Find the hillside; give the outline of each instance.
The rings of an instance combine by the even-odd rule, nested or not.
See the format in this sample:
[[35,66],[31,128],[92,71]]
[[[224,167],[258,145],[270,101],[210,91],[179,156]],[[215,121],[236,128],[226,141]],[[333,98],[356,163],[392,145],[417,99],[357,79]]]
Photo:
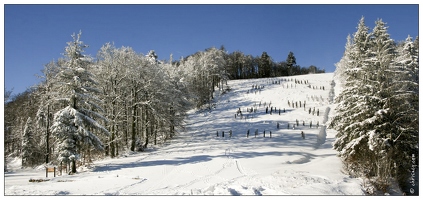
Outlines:
[[229,91],[221,95],[217,95],[212,110],[192,110],[188,115],[185,130],[180,130],[180,134],[167,144],[159,147],[152,146],[147,152],[125,155],[119,158],[96,161],[92,168],[79,168],[77,174],[53,177],[49,175],[49,181],[38,183],[27,182],[30,178],[37,179],[45,179],[45,170],[21,170],[13,166],[7,166],[13,171],[5,173],[5,195],[364,195],[361,184],[361,179],[352,178],[342,173],[342,165],[331,144],[334,140],[335,132],[326,128],[326,123],[334,108],[332,101],[337,90],[332,83],[333,77],[332,73],[260,79],[234,80],[228,82]]

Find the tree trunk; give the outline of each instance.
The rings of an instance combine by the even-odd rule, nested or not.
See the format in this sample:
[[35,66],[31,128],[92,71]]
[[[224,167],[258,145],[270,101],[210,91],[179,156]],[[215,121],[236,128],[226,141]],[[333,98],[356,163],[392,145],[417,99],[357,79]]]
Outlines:
[[136,108],[137,107],[135,103],[136,101],[135,99],[136,97],[134,89],[132,91],[132,95],[134,99],[133,98],[132,112],[131,131],[132,129],[131,137],[132,141],[131,142],[131,151],[135,151],[136,137],[136,124],[135,120]]
[[76,161],[74,160],[72,160],[72,168],[71,172],[74,173],[76,173]]
[[149,136],[148,125],[150,120],[149,118],[149,114],[146,108],[145,111],[145,132],[146,130],[145,139],[145,143],[143,147],[143,148],[147,148],[147,146],[149,142]]
[[45,157],[46,161],[46,164],[50,163],[49,162],[50,150],[49,141],[50,135],[49,131],[50,123],[50,107],[48,104],[47,109],[47,118],[46,135],[46,159]]

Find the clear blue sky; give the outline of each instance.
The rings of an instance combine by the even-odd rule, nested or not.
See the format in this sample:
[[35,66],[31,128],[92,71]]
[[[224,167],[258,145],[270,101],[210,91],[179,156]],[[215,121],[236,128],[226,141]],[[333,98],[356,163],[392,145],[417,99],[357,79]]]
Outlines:
[[341,59],[348,34],[354,33],[361,16],[365,17],[366,25],[373,29],[376,20],[381,19],[388,24],[390,37],[396,41],[405,40],[409,34],[414,38],[418,35],[418,4],[410,5],[318,5],[154,5],[18,5],[4,4],[4,83],[7,90],[13,89],[14,94],[22,92],[27,88],[40,82],[34,74],[41,74],[44,65],[61,57],[67,42],[72,40],[71,34],[82,31],[82,41],[90,46],[85,53],[95,56],[102,45],[113,41],[116,47],[127,46],[131,47],[137,52],[146,54],[150,50],[155,50],[160,59],[168,59],[171,53],[177,59],[214,46],[218,48],[223,44],[230,53],[237,50],[259,57],[264,50],[277,62],[286,60],[289,51],[293,52],[298,65],[305,67],[313,65],[332,73],[335,69],[334,64]]

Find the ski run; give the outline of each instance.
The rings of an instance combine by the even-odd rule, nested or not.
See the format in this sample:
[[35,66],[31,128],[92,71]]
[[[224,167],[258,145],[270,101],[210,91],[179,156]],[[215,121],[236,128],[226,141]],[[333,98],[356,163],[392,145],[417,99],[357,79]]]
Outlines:
[[[324,73],[284,77],[237,80],[228,81],[227,92],[217,91],[211,110],[191,110],[188,114],[185,129],[179,131],[176,137],[161,146],[151,146],[144,152],[135,153],[127,152],[117,158],[95,161],[89,166],[79,167],[74,175],[54,175],[50,171],[47,178],[44,166],[34,169],[21,169],[19,161],[10,161],[4,176],[4,192],[5,196],[52,195],[116,195],[120,196],[155,195],[317,195],[365,195],[362,179],[350,177],[342,171],[342,163],[336,152],[332,147],[336,132],[325,127],[335,108],[334,99],[341,89],[333,79],[333,73]],[[30,179],[43,181],[30,183]]]

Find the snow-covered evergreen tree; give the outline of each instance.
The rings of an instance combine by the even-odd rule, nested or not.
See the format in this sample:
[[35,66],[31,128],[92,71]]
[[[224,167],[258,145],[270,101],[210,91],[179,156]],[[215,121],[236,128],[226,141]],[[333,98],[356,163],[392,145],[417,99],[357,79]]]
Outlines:
[[103,151],[103,144],[100,139],[92,130],[96,129],[108,136],[110,132],[95,120],[106,120],[99,112],[103,111],[98,103],[99,99],[95,96],[99,91],[95,88],[96,82],[89,71],[90,59],[83,54],[83,48],[88,47],[80,41],[81,31],[78,35],[73,34],[73,41],[69,42],[65,50],[66,64],[57,75],[57,83],[53,89],[57,94],[57,100],[63,103],[65,107],[54,114],[53,124],[51,128],[53,135],[58,139],[58,147],[56,148],[59,154],[58,159],[61,162],[72,162],[72,172],[76,173],[76,162],[79,158],[80,150],[83,145],[88,145]]
[[369,53],[370,56],[369,61],[370,70],[368,70],[366,77],[365,82],[370,85],[368,93],[364,95],[369,96],[367,104],[370,105],[371,112],[375,112],[373,116],[370,115],[365,121],[368,126],[367,130],[369,135],[368,142],[370,152],[367,159],[371,161],[370,170],[370,175],[377,177],[377,183],[388,186],[392,177],[393,160],[392,159],[392,138],[395,132],[392,122],[393,120],[394,106],[390,100],[395,90],[392,86],[394,74],[392,70],[393,61],[395,54],[394,40],[392,40],[387,32],[387,25],[381,20],[377,20],[369,41],[371,46]]
[[412,41],[412,37],[408,37],[404,43],[398,46],[398,55],[395,60],[395,64],[392,69],[392,74],[395,75],[392,82],[392,88],[393,92],[390,98],[392,117],[391,123],[393,128],[392,133],[393,159],[396,166],[395,173],[401,187],[404,187],[408,182],[411,167],[411,163],[406,160],[412,160],[412,155],[417,157],[419,153],[418,148],[419,119],[418,108],[418,89],[419,85],[418,78],[418,45],[416,45],[416,40]]
[[[412,75],[418,68],[418,64],[410,64],[415,67],[407,67],[407,63],[413,63],[413,59],[409,52],[414,52],[411,39],[408,39],[397,58],[395,50],[395,44],[387,32],[387,25],[381,20],[377,20],[372,32],[368,34],[368,29],[364,24],[364,18],[361,18],[351,46],[348,40],[343,58],[337,65],[337,76],[343,84],[343,90],[337,99],[336,115],[332,120],[329,126],[338,131],[337,138],[333,144],[346,166],[348,171],[353,174],[370,178],[379,189],[386,189],[394,178],[404,184],[404,176],[410,166],[403,160],[417,152],[418,125],[418,109],[417,105],[418,99],[418,80]],[[346,73],[340,76],[339,72]]]
[[347,167],[351,172],[359,174],[364,171],[361,164],[365,164],[366,158],[367,140],[368,136],[366,128],[363,123],[363,120],[374,114],[368,112],[372,110],[366,101],[368,100],[366,94],[369,87],[368,85],[363,85],[363,79],[366,74],[364,70],[368,64],[364,62],[368,60],[368,51],[370,47],[368,42],[370,36],[368,32],[369,28],[365,24],[363,16],[359,22],[357,30],[353,36],[353,45],[352,49],[345,52],[349,60],[345,70],[346,76],[343,90],[336,100],[338,104],[336,110],[337,114],[332,120],[330,126],[338,131],[336,139],[334,143],[334,149],[338,150],[340,155]]
[[148,59],[149,59],[152,64],[154,64],[158,63],[158,57],[154,50],[150,50],[147,54],[148,55],[146,55]]
[[[345,50],[343,56],[339,62],[335,64],[336,68],[334,74],[334,79],[339,80],[340,84],[345,84],[344,83],[347,76],[347,71],[348,67],[350,67],[349,63],[351,59],[349,56],[351,53],[353,47],[353,43],[350,33],[347,37],[347,41],[345,45]],[[343,85],[341,85],[342,88]]]

